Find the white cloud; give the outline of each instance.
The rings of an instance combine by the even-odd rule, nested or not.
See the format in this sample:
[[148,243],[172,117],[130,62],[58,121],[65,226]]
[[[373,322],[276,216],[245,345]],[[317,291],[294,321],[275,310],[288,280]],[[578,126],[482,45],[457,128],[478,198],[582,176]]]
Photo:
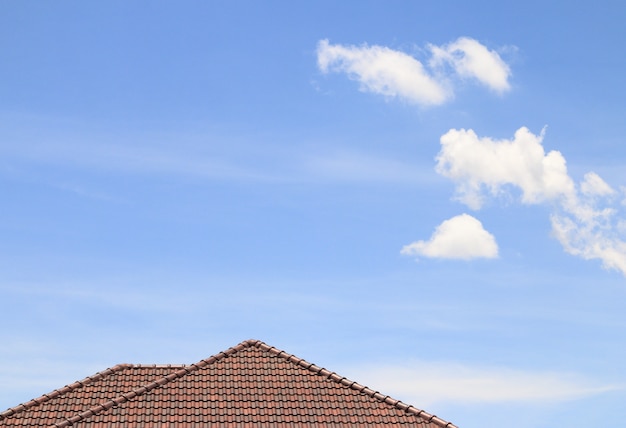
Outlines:
[[510,67],[501,59],[497,52],[488,49],[477,41],[470,38],[462,37],[452,43],[441,47],[431,46],[433,57],[430,64],[434,67],[438,67],[448,62],[461,77],[475,78],[483,84],[491,89],[501,93],[510,89],[509,78],[511,75]]
[[614,213],[611,209],[593,213],[595,216],[588,219],[582,218],[575,212],[570,213],[566,212],[552,214],[551,219],[553,236],[561,243],[566,252],[587,260],[596,259],[601,260],[605,268],[618,270],[626,276],[626,242],[617,235],[624,233],[618,221],[613,232],[607,220]]
[[498,248],[494,236],[484,229],[481,222],[468,214],[462,214],[445,221],[438,226],[428,241],[417,241],[403,247],[401,253],[406,255],[439,258],[455,259],[494,258],[498,256]]
[[615,192],[603,179],[596,174],[592,172],[585,174],[584,179],[580,186],[582,193],[588,196],[605,196],[614,194]]
[[453,363],[440,363],[416,361],[409,364],[390,366],[359,367],[351,370],[369,386],[409,403],[417,403],[421,406],[428,407],[435,403],[493,403],[516,402],[534,402],[538,403],[568,401],[624,388],[617,385],[599,385],[577,375],[555,372],[537,372],[517,370],[505,368],[475,367]]
[[542,145],[543,134],[534,136],[527,128],[519,128],[512,140],[495,140],[488,138],[479,138],[473,130],[460,130],[452,129],[440,138],[441,150],[437,157],[436,171],[456,182],[458,199],[475,210],[482,206],[486,189],[491,196],[501,193],[505,185],[514,185],[522,190],[522,201],[528,203],[536,203],[556,198],[560,196],[574,194],[574,185],[567,173],[565,160],[559,151],[552,151],[546,154]]
[[452,71],[463,77],[472,77],[494,90],[502,92],[510,88],[508,81],[511,74],[508,66],[495,51],[491,51],[474,39],[463,37],[444,47],[430,46],[432,57],[428,64],[431,69],[427,69],[419,60],[405,53],[382,46],[361,46],[330,44],[328,40],[322,40],[318,43],[317,52],[318,67],[323,73],[334,72],[346,73],[350,78],[359,82],[362,90],[379,94],[389,97],[396,97],[412,103],[424,106],[440,105],[452,98],[453,92],[447,70],[441,65],[448,63],[452,65]]
[[347,73],[350,78],[360,82],[362,90],[372,92],[391,97],[397,97],[416,104],[425,105],[438,105],[446,101],[451,96],[443,85],[437,81],[425,71],[422,63],[411,56],[404,53],[380,46],[354,46],[332,45],[327,40],[323,40],[318,43],[317,52],[319,69],[325,73],[330,71]]
[[578,186],[568,174],[565,158],[557,150],[546,153],[542,145],[543,133],[535,136],[526,128],[520,128],[512,139],[494,140],[490,138],[479,138],[473,130],[450,130],[441,137],[441,150],[437,157],[436,171],[456,182],[456,197],[471,208],[479,209],[487,197],[495,197],[509,194],[510,187],[521,190],[521,202],[529,204],[547,203],[553,210],[551,219],[554,237],[561,243],[566,252],[587,259],[600,259],[605,268],[619,270],[626,276],[626,244],[617,214],[621,206],[612,201],[616,193],[603,179],[593,172],[587,173]]

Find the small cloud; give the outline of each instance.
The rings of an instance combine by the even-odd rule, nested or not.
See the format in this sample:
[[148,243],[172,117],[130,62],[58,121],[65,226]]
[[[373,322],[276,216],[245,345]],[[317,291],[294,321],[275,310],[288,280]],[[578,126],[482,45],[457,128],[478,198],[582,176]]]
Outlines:
[[420,105],[438,105],[444,103],[450,96],[447,90],[438,82],[426,72],[421,62],[407,54],[380,46],[357,46],[331,45],[328,40],[320,40],[317,49],[318,67],[324,74],[330,71],[346,73],[352,79],[358,81],[361,85],[361,90],[375,93],[390,97],[396,97]]
[[411,55],[382,46],[369,46],[365,44],[361,46],[330,44],[328,40],[321,40],[317,47],[317,57],[319,70],[324,73],[333,72],[346,73],[350,79],[360,82],[361,90],[403,100],[423,106],[441,105],[452,98],[454,94],[447,74],[450,70],[442,65],[452,64],[452,72],[462,77],[471,77],[499,93],[511,89],[508,80],[511,74],[509,67],[495,51],[490,50],[474,39],[463,37],[450,44],[441,47],[430,45],[431,59],[428,63],[428,68]]
[[509,78],[511,75],[511,71],[509,67],[495,51],[489,49],[474,39],[463,37],[447,45],[440,47],[432,45],[430,46],[433,56],[430,63],[434,68],[439,67],[445,63],[450,64],[459,76],[463,77],[474,78],[486,86],[495,91],[501,93],[510,90]]
[[591,196],[606,196],[614,194],[615,192],[603,179],[596,174],[592,172],[585,174],[584,179],[580,186],[581,191],[584,195]]
[[403,247],[400,254],[412,256],[420,256],[432,258],[457,259],[492,258],[498,257],[498,247],[493,235],[484,229],[481,222],[468,214],[462,214],[445,221],[438,226],[428,241],[417,241]]

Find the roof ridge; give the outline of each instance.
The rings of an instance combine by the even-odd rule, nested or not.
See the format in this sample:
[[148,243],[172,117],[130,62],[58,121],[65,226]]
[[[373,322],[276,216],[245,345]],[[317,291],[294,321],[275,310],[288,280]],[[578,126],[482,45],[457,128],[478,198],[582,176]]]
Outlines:
[[118,364],[112,367],[96,373],[83,379],[58,389],[56,389],[39,397],[10,408],[0,413],[0,420],[1,420],[35,406],[39,405],[68,392],[73,391],[113,373],[124,370],[133,366],[132,364]]
[[[166,384],[174,380],[181,378],[206,366],[212,364],[241,350],[254,345],[258,342],[262,341],[248,340],[219,353],[189,365],[182,365],[180,369],[163,377],[138,388],[134,389],[115,398],[106,401],[100,404],[93,406],[86,411],[80,412],[71,418],[67,418],[50,426],[49,428],[63,428],[70,427],[76,423],[91,417],[143,394]],[[141,365],[126,365],[130,367],[136,367]]]
[[134,368],[176,368],[181,369],[188,366],[187,364],[132,364],[131,367]]
[[337,383],[350,388],[391,406],[407,413],[415,415],[422,418],[443,428],[458,428],[457,426],[434,415],[386,395],[380,393],[356,382],[350,380],[326,369],[318,366],[294,355],[271,346],[259,340],[247,340],[238,345],[248,347],[253,346],[276,355],[276,356],[307,369],[315,374],[322,376]]

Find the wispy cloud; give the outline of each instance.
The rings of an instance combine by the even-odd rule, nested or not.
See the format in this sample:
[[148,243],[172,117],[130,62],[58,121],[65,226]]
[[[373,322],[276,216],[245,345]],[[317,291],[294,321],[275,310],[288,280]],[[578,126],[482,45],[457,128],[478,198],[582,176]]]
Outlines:
[[[319,145],[312,147],[296,149],[266,142],[260,144],[253,138],[217,137],[209,135],[169,135],[161,139],[134,135],[101,135],[95,136],[88,132],[81,134],[57,131],[47,136],[33,136],[24,139],[18,144],[0,144],[0,153],[9,165],[13,164],[21,171],[32,171],[35,176],[39,176],[42,170],[41,166],[62,167],[67,171],[85,171],[117,175],[166,176],[203,180],[263,183],[307,182],[380,183],[407,184],[411,185],[441,180],[427,168],[415,168],[414,164],[405,160],[357,150]],[[102,199],[111,199],[103,192],[91,191],[77,178],[65,178],[54,187],[87,197]]]
[[592,172],[587,173],[578,185],[568,174],[565,157],[558,151],[545,152],[542,143],[545,134],[536,135],[523,127],[518,130],[512,139],[497,140],[485,137],[481,138],[472,130],[452,129],[441,137],[441,149],[437,158],[436,171],[456,183],[456,198],[473,209],[480,209],[487,197],[497,198],[504,195],[511,197],[510,188],[520,189],[522,204],[545,204],[552,208],[551,220],[553,234],[567,252],[585,259],[600,259],[605,268],[616,269],[626,275],[626,251],[625,230],[618,214],[624,208],[615,197],[619,194],[598,175]]
[[477,367],[459,363],[414,361],[403,365],[358,367],[349,369],[360,379],[364,380],[370,386],[409,403],[418,403],[422,406],[427,407],[435,403],[491,403],[518,402],[537,403],[571,401],[585,397],[623,389],[623,385],[599,384],[576,374],[547,371],[528,371],[497,367]]
[[[122,173],[183,175],[210,178],[239,179],[271,179],[250,167],[243,167],[222,155],[209,153],[207,149],[198,144],[188,144],[168,145],[156,143],[136,143],[122,144],[106,141],[75,141],[59,142],[56,138],[44,142],[38,141],[27,142],[19,147],[14,146],[0,148],[7,157],[17,158],[40,164],[71,166],[93,170],[117,171]],[[81,135],[85,139],[90,139],[91,135]],[[205,146],[212,146],[209,142]]]
[[401,253],[405,255],[427,257],[431,258],[462,259],[467,260],[477,258],[494,258],[498,256],[498,247],[494,236],[484,229],[481,222],[468,214],[462,214],[445,221],[438,225],[429,241],[417,241],[403,247]]
[[350,150],[335,150],[322,153],[320,152],[307,154],[298,169],[311,176],[320,179],[348,182],[375,182],[401,184],[431,183],[439,179],[435,174],[430,174],[423,168],[418,168],[413,164],[406,161],[378,155]]
[[347,73],[350,78],[359,82],[362,90],[376,93],[390,97],[397,97],[421,105],[438,105],[446,101],[451,95],[448,90],[425,70],[421,62],[405,53],[380,46],[354,46],[332,45],[326,40],[321,40],[318,45],[317,51],[319,69],[325,73],[330,71]]
[[322,40],[318,43],[317,52],[318,68],[324,73],[332,72],[345,73],[351,79],[360,83],[362,91],[372,92],[388,97],[401,99],[411,103],[426,106],[440,105],[451,99],[454,93],[449,77],[448,69],[443,65],[450,64],[453,74],[473,78],[497,92],[503,92],[510,89],[509,79],[511,75],[510,69],[495,51],[489,49],[474,39],[463,37],[447,45],[440,47],[433,45],[429,46],[432,56],[426,66],[416,58],[406,53],[381,46],[330,44],[328,40]]

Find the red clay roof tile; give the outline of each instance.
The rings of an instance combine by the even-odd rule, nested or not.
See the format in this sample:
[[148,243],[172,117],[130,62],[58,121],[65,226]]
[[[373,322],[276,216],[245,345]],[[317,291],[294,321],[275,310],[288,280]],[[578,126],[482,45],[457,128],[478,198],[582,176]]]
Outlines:
[[266,427],[302,427],[311,426],[339,427],[356,424],[377,427],[457,428],[453,424],[359,384],[257,340],[250,340],[189,366],[163,366],[119,365],[28,402],[0,413],[0,428],[27,427],[62,428],[66,427],[89,428],[167,426],[173,428],[214,426],[225,427],[259,426]]

